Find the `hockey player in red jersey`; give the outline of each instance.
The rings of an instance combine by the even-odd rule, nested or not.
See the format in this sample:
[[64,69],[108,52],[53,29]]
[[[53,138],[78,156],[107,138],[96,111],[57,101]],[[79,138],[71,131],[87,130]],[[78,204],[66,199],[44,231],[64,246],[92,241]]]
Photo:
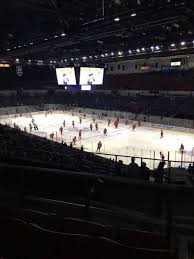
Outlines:
[[101,141],[99,141],[97,145],[97,151],[95,152],[100,152],[102,145]]
[[98,123],[95,124],[96,131],[98,131]]
[[81,139],[82,133],[81,128],[79,131],[79,139]]
[[133,132],[135,130],[136,126],[135,122],[134,124],[133,122],[132,128]]
[[181,142],[180,151],[181,152],[183,153],[184,151],[184,146]]
[[76,136],[74,136],[72,141],[73,141],[74,146],[75,145],[77,140]]
[[92,132],[93,127],[92,122],[90,125],[90,129]]
[[115,129],[119,128],[118,127],[118,121],[116,119],[114,122]]
[[63,127],[61,126],[59,130],[61,134],[62,137],[63,134]]
[[163,130],[161,128],[160,137],[161,138],[163,138]]
[[104,131],[104,135],[107,136],[107,129],[105,127]]
[[110,126],[111,122],[110,117],[108,120],[108,128]]

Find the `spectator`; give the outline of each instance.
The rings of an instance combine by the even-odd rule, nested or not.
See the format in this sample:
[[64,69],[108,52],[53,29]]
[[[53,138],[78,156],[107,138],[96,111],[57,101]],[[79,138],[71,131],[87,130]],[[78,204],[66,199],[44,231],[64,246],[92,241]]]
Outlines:
[[149,168],[147,166],[146,168],[146,163],[144,162],[142,162],[140,170],[140,178],[144,180],[149,180],[151,173]]
[[136,163],[135,162],[135,157],[132,157],[131,159],[131,163],[129,165],[130,168],[138,168],[138,164]]

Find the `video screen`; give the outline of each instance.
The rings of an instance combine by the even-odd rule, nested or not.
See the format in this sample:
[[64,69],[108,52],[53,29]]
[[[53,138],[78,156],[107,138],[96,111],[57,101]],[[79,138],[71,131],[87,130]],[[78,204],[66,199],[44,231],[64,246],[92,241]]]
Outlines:
[[171,62],[171,66],[181,66],[181,61],[173,61],[175,62]]
[[75,71],[73,67],[66,67],[64,68],[56,68],[56,73],[57,77],[58,85],[76,85],[76,82]]
[[102,85],[103,83],[104,72],[104,68],[85,67],[81,67],[80,72],[80,85]]
[[82,85],[81,88],[82,91],[91,91],[92,87],[91,89],[91,85]]

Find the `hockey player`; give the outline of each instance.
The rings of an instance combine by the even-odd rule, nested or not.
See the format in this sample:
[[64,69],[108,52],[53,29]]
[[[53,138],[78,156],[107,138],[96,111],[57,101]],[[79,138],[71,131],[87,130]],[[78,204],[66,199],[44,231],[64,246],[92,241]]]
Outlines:
[[86,118],[86,114],[84,112],[84,120]]
[[50,139],[53,141],[54,139],[54,135],[53,131],[50,135]]
[[92,121],[93,119],[93,123],[95,123],[95,117],[93,117]]
[[74,146],[75,145],[77,140],[76,136],[74,136],[72,141],[73,141]]
[[118,121],[116,119],[114,123],[115,129],[119,128],[118,127]]
[[31,133],[33,128],[30,122],[29,127]]
[[79,119],[81,125],[82,122],[82,117],[80,115]]
[[63,134],[63,127],[61,126],[59,130],[61,134],[62,137]]
[[107,129],[105,127],[104,132],[104,136],[107,136]]
[[93,127],[92,122],[90,125],[90,129],[92,132]]
[[110,126],[111,122],[110,117],[108,120],[108,128]]
[[64,119],[63,124],[64,129],[66,124],[65,120]]
[[97,151],[95,152],[100,152],[102,145],[101,141],[99,141],[97,145]]
[[95,124],[96,131],[98,131],[98,123]]
[[161,138],[163,138],[163,130],[161,128],[160,137]]
[[183,153],[184,151],[184,146],[181,142],[180,151],[181,152]]
[[125,125],[128,125],[129,124],[129,120],[127,118],[125,121]]
[[132,128],[133,132],[135,130],[136,126],[135,122],[134,124],[133,122]]
[[24,132],[28,133],[27,132],[27,128],[25,127],[24,127]]
[[82,132],[80,128],[79,133],[79,138],[81,141]]
[[74,129],[75,125],[75,122],[73,120],[72,122],[72,126]]

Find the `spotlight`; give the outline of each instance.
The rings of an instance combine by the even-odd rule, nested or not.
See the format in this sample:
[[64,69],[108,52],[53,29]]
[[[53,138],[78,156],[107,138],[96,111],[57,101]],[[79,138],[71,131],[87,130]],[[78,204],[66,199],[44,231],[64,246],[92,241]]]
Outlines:
[[120,19],[121,18],[117,17],[115,18],[114,19],[115,23],[116,22],[120,21]]
[[133,13],[132,12],[131,17],[135,17],[136,15],[136,13]]
[[160,47],[158,46],[155,47],[156,50],[160,50]]
[[139,54],[140,50],[139,49],[136,50]]
[[123,53],[124,52],[120,51],[119,50],[118,55],[122,55]]
[[62,38],[63,37],[67,35],[64,33],[61,34]]
[[181,46],[185,46],[186,43],[183,41],[180,43]]
[[143,46],[142,51],[145,51],[145,48]]

